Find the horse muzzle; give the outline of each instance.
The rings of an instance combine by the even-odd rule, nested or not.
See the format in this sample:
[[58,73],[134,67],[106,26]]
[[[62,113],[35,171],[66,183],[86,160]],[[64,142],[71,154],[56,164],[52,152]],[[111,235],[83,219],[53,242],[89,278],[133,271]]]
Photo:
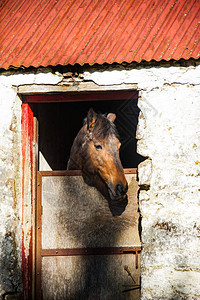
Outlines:
[[120,182],[119,182],[114,186],[111,184],[108,185],[108,189],[111,200],[120,200],[124,199],[124,197],[126,194],[128,190],[128,186],[127,182],[126,185],[125,185]]

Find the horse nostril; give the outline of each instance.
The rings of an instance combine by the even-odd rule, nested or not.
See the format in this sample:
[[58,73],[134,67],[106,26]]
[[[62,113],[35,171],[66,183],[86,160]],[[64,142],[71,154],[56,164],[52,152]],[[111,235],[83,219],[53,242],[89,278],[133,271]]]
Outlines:
[[121,195],[122,193],[123,188],[121,183],[118,183],[116,186],[116,193],[117,195]]
[[116,194],[120,196],[126,194],[126,193],[128,189],[128,185],[124,186],[120,181],[116,186]]

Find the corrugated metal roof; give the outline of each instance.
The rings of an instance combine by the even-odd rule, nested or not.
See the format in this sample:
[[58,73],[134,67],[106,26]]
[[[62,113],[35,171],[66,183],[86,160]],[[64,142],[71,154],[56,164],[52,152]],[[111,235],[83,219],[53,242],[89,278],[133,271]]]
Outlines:
[[0,67],[6,69],[10,67],[20,67],[57,65],[78,64],[82,65],[87,63],[91,65],[107,63],[137,62],[154,60],[159,61],[161,60],[199,58],[200,54],[200,0],[83,0],[1,0],[0,5]]

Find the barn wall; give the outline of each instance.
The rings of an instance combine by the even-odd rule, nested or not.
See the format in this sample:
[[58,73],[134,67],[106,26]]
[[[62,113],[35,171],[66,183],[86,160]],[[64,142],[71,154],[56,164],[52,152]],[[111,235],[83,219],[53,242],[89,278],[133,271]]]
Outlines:
[[[21,160],[21,101],[17,92],[30,90],[50,92],[61,86],[65,86],[65,90],[79,87],[83,83],[91,82],[101,89],[108,87],[115,90],[118,85],[127,86],[134,83],[140,93],[139,106],[141,110],[137,134],[138,142],[138,152],[147,158],[139,167],[139,180],[140,188],[139,199],[142,218],[142,241],[143,249],[141,261],[142,271],[142,299],[197,299],[200,295],[200,270],[199,265],[200,255],[200,224],[199,217],[200,195],[200,154],[199,150],[200,138],[200,63],[191,61],[184,65],[166,63],[158,65],[134,65],[127,67],[104,67],[88,68],[77,78],[68,78],[59,72],[53,72],[49,69],[43,69],[36,71],[3,72],[0,76],[0,165],[1,169],[0,184],[1,195],[0,226],[0,296],[13,292],[20,292],[22,288],[21,265],[21,246],[22,242],[21,233],[22,218],[21,205],[22,175]],[[26,229],[27,239],[29,238],[29,222],[27,219]]]
[[16,97],[16,92],[8,86],[1,85],[0,102],[0,192],[1,190],[0,197],[0,250],[0,295],[17,290],[21,290],[21,231],[20,227],[21,213],[21,204],[19,200],[21,195],[21,186],[19,170],[21,165],[20,148],[20,105],[19,101]]
[[200,297],[200,270],[199,266],[200,256],[200,155],[199,147],[200,143],[200,66],[198,62],[197,66],[193,65],[183,66],[166,64],[160,67],[141,68],[124,71],[115,70],[102,73],[96,72],[87,74],[87,78],[92,78],[99,84],[137,83],[140,93],[139,106],[141,110],[137,134],[138,142],[138,152],[148,158],[139,167],[139,183],[141,187],[139,195],[139,200],[142,219],[142,244],[143,248],[141,261],[142,273],[142,299],[196,299]]
[[[22,290],[22,204],[22,170],[21,139],[21,106],[22,102],[17,93],[17,88],[20,84],[43,83],[49,83],[53,84],[59,82],[59,78],[46,71],[41,74],[39,71],[37,75],[33,73],[26,74],[25,72],[14,73],[16,72],[5,72],[0,75],[0,193],[0,278],[0,299],[12,299],[8,297],[17,297],[20,299],[20,294]],[[27,214],[27,222],[24,230],[26,233],[25,239],[27,243],[25,246],[25,255],[29,255],[28,242],[30,238],[30,230],[31,216]],[[27,207],[27,211],[31,211],[30,203],[26,203]]]

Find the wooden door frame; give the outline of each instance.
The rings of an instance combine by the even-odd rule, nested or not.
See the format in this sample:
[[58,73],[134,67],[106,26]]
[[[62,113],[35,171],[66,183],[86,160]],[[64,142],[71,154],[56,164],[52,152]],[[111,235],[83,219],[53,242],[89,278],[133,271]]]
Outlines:
[[20,93],[22,100],[22,271],[23,293],[23,300],[35,299],[35,254],[36,250],[35,235],[35,225],[36,227],[35,221],[36,205],[35,207],[37,184],[38,154],[38,122],[33,113],[33,105],[39,103],[73,102],[92,101],[105,101],[106,97],[116,100],[118,99],[123,100],[130,99],[134,96],[138,98],[138,91],[132,88],[128,90],[91,91],[73,92],[41,94],[26,94]]
[[[36,253],[36,290],[35,294],[37,300],[42,300],[42,258],[51,256],[52,257],[58,257],[65,256],[63,257],[80,256],[91,256],[118,255],[135,255],[135,265],[137,270],[139,267],[139,255],[141,252],[141,246],[133,246],[103,247],[93,247],[71,248],[64,248],[42,249],[42,231],[43,233],[42,220],[43,209],[42,200],[42,179],[46,177],[67,176],[73,177],[74,176],[82,176],[82,172],[79,170],[69,170],[65,171],[37,171],[37,193],[36,216],[36,221],[37,225],[36,232],[36,242],[37,246]],[[124,169],[124,174],[137,174],[137,168],[128,168]],[[139,285],[135,285],[135,288],[139,288]]]
[[34,260],[35,251],[34,246],[34,241],[35,237],[34,235],[35,229],[34,225],[35,217],[35,199],[36,195],[35,191],[37,156],[38,123],[36,119],[33,114],[32,104],[27,103],[22,103],[22,271],[23,293],[23,300],[34,299],[35,282],[34,277],[35,279],[34,269],[35,265]]

